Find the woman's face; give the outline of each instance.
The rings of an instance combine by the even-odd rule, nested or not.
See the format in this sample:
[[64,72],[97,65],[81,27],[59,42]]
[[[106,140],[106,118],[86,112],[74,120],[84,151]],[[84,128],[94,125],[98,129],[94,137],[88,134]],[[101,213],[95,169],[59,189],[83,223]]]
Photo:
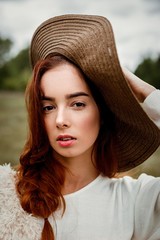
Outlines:
[[91,158],[91,154],[93,147],[93,145],[98,135],[100,126],[100,117],[98,108],[92,96],[90,91],[85,82],[83,77],[76,67],[70,64],[62,64],[44,73],[41,80],[42,101],[42,105],[45,125],[49,140],[50,144],[55,151],[57,155],[60,159],[69,158],[81,157],[84,159],[87,157]]

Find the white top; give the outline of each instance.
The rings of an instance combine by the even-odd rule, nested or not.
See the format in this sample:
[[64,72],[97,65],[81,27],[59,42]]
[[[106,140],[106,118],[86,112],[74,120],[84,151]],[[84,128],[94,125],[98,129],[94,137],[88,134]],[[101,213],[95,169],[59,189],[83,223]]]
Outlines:
[[[129,177],[125,177],[118,179],[113,178],[111,179],[100,175],[92,182],[80,190],[64,196],[66,203],[66,210],[62,218],[61,211],[57,211],[54,217],[50,216],[49,220],[53,227],[56,236],[56,240],[160,240],[160,178],[156,178],[143,174],[136,180]],[[43,226],[44,220],[40,218],[36,218],[24,211],[21,206],[15,189],[15,180],[16,172],[11,169],[9,165],[0,166],[0,240],[40,240],[41,233]],[[155,91],[147,98],[143,104],[145,110],[153,121],[160,127],[160,106],[159,102],[160,96],[160,91]]]
[[160,179],[142,174],[138,180],[134,180],[129,177],[124,177],[120,179],[111,179],[100,176],[91,183],[82,189],[72,194],[65,196],[67,208],[65,213],[62,219],[60,214],[56,216],[57,240],[127,240],[134,239],[145,240],[143,239],[152,240],[156,240],[160,239],[160,199],[159,195],[160,191]]

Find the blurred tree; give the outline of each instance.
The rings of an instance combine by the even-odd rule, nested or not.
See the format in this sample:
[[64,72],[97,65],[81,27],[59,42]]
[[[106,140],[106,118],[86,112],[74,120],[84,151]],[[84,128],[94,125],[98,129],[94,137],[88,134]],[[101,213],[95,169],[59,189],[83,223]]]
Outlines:
[[160,54],[157,59],[152,59],[149,57],[144,59],[138,66],[135,71],[135,74],[147,82],[151,84],[157,88],[160,89]]
[[30,78],[31,72],[29,61],[29,57],[28,55],[29,49],[28,48],[21,50],[18,54],[18,55],[12,58],[3,65],[0,69],[1,82],[0,83],[0,89],[13,90],[22,90],[22,92],[25,88],[28,80]]
[[3,38],[0,34],[0,68],[8,59],[9,55],[12,44],[12,41],[10,39],[6,38]]

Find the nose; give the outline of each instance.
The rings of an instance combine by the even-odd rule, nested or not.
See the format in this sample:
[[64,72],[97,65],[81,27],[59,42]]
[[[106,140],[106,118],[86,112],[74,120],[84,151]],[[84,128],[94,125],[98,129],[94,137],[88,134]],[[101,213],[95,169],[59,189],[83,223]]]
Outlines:
[[66,128],[67,128],[71,125],[70,124],[67,114],[68,115],[65,109],[59,109],[57,112],[56,120],[56,124],[57,128],[61,129]]

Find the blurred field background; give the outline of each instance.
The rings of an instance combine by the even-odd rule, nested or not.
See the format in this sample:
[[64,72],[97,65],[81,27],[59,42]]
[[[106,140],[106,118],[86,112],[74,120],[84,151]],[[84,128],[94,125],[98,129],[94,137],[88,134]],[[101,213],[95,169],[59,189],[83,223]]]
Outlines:
[[13,166],[18,164],[19,158],[19,156],[22,150],[27,134],[27,118],[25,108],[24,98],[24,94],[21,92],[13,92],[1,91],[0,94],[0,103],[1,101],[0,108],[0,164],[9,163],[11,163]]
[[[26,139],[27,133],[27,117],[25,107],[24,96],[24,92],[5,91],[1,91],[0,94],[0,151],[0,164],[11,163],[12,167],[19,163],[19,157]],[[134,169],[124,174],[130,175],[134,177],[138,177],[142,172],[156,176],[160,176],[160,149],[158,149],[145,163]]]

